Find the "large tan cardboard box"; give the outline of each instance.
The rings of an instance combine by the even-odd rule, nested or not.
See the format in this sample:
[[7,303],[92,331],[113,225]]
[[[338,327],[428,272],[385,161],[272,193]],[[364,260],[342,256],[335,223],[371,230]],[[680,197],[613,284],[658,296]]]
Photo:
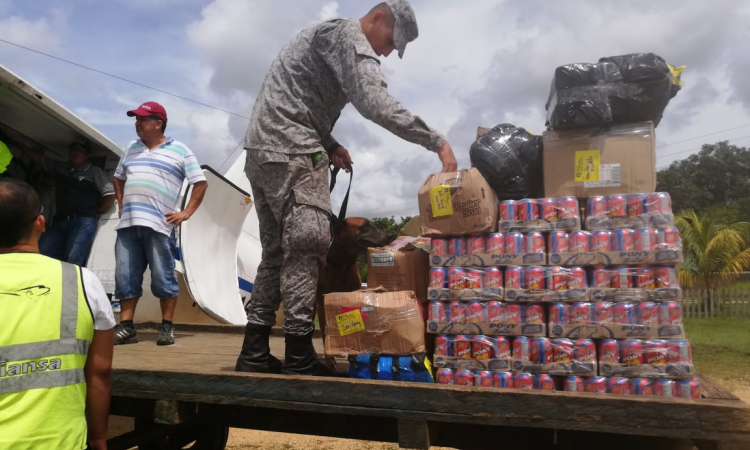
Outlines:
[[414,291],[418,299],[423,303],[427,301],[427,290],[429,279],[429,260],[430,242],[429,238],[401,236],[388,246],[377,248],[368,248],[367,262],[368,266],[367,278],[368,288],[374,288],[381,286],[387,291]]
[[543,157],[545,197],[572,196],[586,198],[596,195],[605,195],[652,192],[656,189],[655,150],[655,140],[653,124],[649,122],[615,125],[607,127],[545,132],[543,136]]
[[425,352],[425,322],[419,308],[419,302],[413,291],[385,292],[378,290],[361,290],[356,292],[327,294],[324,298],[326,321],[325,354],[331,356],[343,356],[369,353],[398,355],[407,355]]
[[[498,210],[496,196],[486,181],[476,168],[471,169],[430,175],[420,188],[418,196],[422,229],[422,236],[454,235],[475,234],[492,232],[496,231]],[[453,211],[450,215],[441,210],[433,215],[432,197],[443,191],[449,191],[450,195],[442,195],[440,204],[444,207],[448,206]]]

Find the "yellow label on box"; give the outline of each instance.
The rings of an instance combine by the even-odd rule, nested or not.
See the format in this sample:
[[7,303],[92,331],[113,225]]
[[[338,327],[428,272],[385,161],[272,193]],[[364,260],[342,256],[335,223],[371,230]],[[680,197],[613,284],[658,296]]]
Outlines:
[[342,336],[366,330],[364,324],[359,308],[336,316],[336,320],[341,336]]
[[443,185],[439,186],[436,186],[430,189],[430,198],[432,209],[432,217],[438,217],[449,216],[453,215],[453,209],[450,189],[450,185]]
[[586,182],[599,181],[600,159],[600,151],[596,150],[588,150],[584,151],[575,151],[575,181]]

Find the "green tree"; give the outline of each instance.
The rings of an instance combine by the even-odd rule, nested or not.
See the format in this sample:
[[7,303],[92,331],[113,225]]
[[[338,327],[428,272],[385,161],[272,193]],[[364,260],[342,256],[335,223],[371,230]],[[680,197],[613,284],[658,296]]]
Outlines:
[[673,209],[677,212],[685,210],[692,210],[701,213],[712,211],[711,215],[735,216],[737,220],[750,221],[750,152],[748,148],[734,146],[725,141],[714,144],[704,144],[700,152],[682,160],[674,162],[667,168],[657,172],[657,191],[668,191],[673,201]]
[[675,225],[679,230],[683,245],[683,263],[679,270],[680,285],[684,288],[696,288],[702,291],[709,307],[715,289],[736,279],[742,271],[750,270],[750,223],[742,222],[729,224],[716,214],[705,213],[699,216],[692,209],[677,215]]
[[[396,221],[392,215],[391,217],[380,217],[371,219],[376,226],[388,234],[390,240],[394,240],[399,235],[401,228],[413,218],[410,216],[405,217],[401,216],[399,221]],[[362,282],[367,282],[367,264],[366,255],[359,255],[357,263]]]

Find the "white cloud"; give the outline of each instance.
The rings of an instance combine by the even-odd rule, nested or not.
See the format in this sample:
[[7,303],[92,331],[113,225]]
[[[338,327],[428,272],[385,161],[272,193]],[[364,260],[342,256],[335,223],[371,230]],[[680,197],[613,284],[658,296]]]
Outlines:
[[57,9],[51,9],[46,17],[42,17],[35,19],[27,19],[19,15],[11,15],[9,6],[5,3],[0,5],[0,38],[22,46],[45,52],[54,52],[60,49],[63,42],[63,35],[66,30],[66,18],[64,13]]

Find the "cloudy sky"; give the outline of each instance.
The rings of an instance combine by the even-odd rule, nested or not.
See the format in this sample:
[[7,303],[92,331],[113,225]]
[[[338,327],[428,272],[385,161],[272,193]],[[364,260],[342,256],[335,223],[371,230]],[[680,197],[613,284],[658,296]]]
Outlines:
[[[392,94],[409,109],[449,138],[461,167],[469,167],[468,151],[478,127],[509,122],[540,134],[544,127],[544,106],[555,66],[577,62],[595,62],[599,57],[638,52],[655,52],[674,65],[686,65],[683,89],[670,104],[657,131],[657,168],[697,151],[701,145],[727,139],[740,146],[750,145],[750,56],[742,49],[750,39],[750,3],[743,1],[569,1],[412,0],[420,28],[420,38],[410,44],[403,61],[395,53],[381,61]],[[122,146],[135,137],[132,120],[123,113],[150,99],[166,105],[170,118],[168,133],[190,145],[202,163],[225,169],[241,154],[241,142],[259,85],[278,50],[301,29],[329,16],[361,17],[374,3],[357,0],[108,0],[0,0],[0,39],[55,56],[158,89],[152,90],[0,42],[0,63],[75,112]],[[398,216],[417,214],[416,190],[428,174],[441,170],[437,156],[402,140],[364,119],[348,105],[333,133],[352,155],[357,171],[348,215]],[[336,211],[345,187],[339,186],[332,200]]]

